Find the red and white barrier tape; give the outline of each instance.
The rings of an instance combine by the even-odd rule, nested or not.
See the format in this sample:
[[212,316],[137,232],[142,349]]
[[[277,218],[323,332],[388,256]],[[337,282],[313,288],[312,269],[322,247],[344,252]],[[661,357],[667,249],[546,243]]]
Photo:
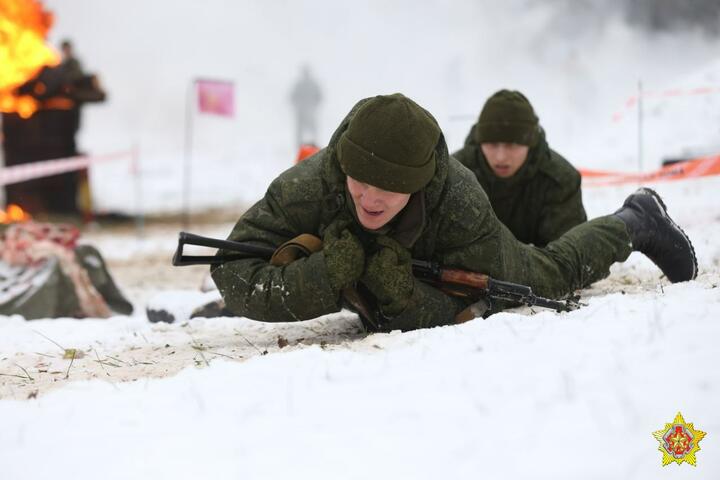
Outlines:
[[80,156],[58,159],[41,161],[0,168],[0,186],[8,185],[59,174],[88,168],[91,164],[127,158],[132,159],[134,155],[134,151],[126,151],[111,154],[92,156]]
[[698,158],[666,166],[652,172],[640,173],[616,172],[580,169],[583,187],[594,187],[611,186],[632,183],[640,183],[679,180],[720,175],[720,155]]
[[707,86],[705,87],[700,87],[684,89],[677,88],[661,91],[653,91],[643,92],[641,96],[636,95],[630,97],[626,100],[623,108],[615,112],[612,117],[613,122],[617,122],[623,119],[628,110],[632,109],[637,105],[640,98],[645,99],[663,98],[704,95],[715,94],[720,93],[720,87]]

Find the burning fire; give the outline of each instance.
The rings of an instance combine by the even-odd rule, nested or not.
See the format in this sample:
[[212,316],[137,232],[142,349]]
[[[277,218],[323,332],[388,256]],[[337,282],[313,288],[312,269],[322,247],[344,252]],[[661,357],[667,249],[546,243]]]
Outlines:
[[15,204],[9,204],[7,207],[7,211],[0,209],[0,224],[8,224],[18,222],[23,222],[31,220],[32,217],[19,206]]
[[37,101],[29,96],[18,96],[13,93],[14,89],[34,77],[43,66],[53,66],[59,64],[59,54],[45,44],[45,39],[53,21],[52,14],[44,10],[42,4],[37,0],[0,0],[0,112],[16,112],[23,118],[29,118],[38,108]]

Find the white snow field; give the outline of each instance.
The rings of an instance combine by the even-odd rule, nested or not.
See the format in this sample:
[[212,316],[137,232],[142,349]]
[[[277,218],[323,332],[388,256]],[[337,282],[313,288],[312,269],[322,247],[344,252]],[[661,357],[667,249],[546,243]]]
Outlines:
[[[86,231],[84,238],[99,248],[137,309],[133,316],[83,320],[0,317],[0,480],[169,479],[458,479],[719,479],[720,465],[720,177],[653,184],[695,245],[700,268],[697,280],[672,286],[641,254],[613,267],[610,277],[581,293],[586,306],[572,313],[519,309],[461,325],[403,333],[364,335],[355,315],[346,311],[307,322],[274,325],[241,318],[198,319],[153,325],[145,319],[144,306],[158,302],[183,319],[196,305],[217,295],[198,291],[205,268],[174,269],[169,266],[177,231],[148,227],[141,239],[132,232]],[[180,205],[185,92],[196,75],[236,81],[236,119],[196,118],[192,210],[199,215],[212,206],[241,211],[262,195],[269,181],[290,165],[294,155],[291,110],[286,97],[302,63],[310,63],[326,91],[320,121],[322,145],[355,101],[366,96],[402,90],[437,116],[452,150],[459,148],[486,98],[501,87],[525,90],[537,110],[551,145],[580,167],[637,171],[637,111],[629,108],[617,123],[611,118],[635,92],[639,77],[648,91],[720,86],[719,41],[694,32],[648,35],[634,30],[609,14],[599,23],[569,22],[565,11],[576,14],[594,2],[469,1],[372,1],[350,6],[344,2],[210,1],[45,1],[58,17],[51,41],[71,36],[87,69],[98,72],[110,95],[108,103],[85,109],[80,144],[89,153],[106,153],[137,146],[141,157],[143,213],[177,213]],[[644,170],[656,169],[664,157],[720,152],[720,94],[647,100],[643,134]],[[695,465],[663,465],[654,433],[680,413],[705,435]],[[97,207],[132,213],[140,211],[126,163],[101,165],[91,173]],[[638,185],[583,190],[589,217],[612,213]],[[196,232],[222,238],[233,224],[197,225]],[[606,1],[589,13],[600,18]],[[76,358],[63,358],[66,349],[76,349]],[[137,256],[129,272],[119,268]]]

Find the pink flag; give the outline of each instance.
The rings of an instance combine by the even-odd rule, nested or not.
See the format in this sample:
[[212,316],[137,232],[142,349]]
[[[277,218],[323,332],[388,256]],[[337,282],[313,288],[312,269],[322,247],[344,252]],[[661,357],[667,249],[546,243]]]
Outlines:
[[198,96],[198,107],[200,112],[232,117],[234,114],[234,87],[233,82],[212,80],[197,80]]

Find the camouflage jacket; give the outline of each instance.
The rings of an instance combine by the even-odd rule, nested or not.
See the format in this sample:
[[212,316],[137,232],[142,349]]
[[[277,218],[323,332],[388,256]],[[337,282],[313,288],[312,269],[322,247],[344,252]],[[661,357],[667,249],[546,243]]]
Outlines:
[[538,144],[529,151],[527,161],[513,177],[505,179],[496,176],[489,166],[479,144],[474,140],[474,125],[462,148],[452,155],[473,172],[489,197],[491,205],[500,221],[508,227],[518,240],[541,247],[558,238],[571,228],[588,220],[582,203],[580,174],[568,161],[549,147],[542,131]]
[[[445,266],[480,271],[499,278],[507,278],[502,242],[515,242],[511,235],[495,217],[487,197],[469,171],[449,156],[445,141],[442,135],[436,147],[437,169],[432,181],[408,203],[415,205],[415,213],[405,222],[402,211],[388,234],[408,248],[415,259],[438,261]],[[353,204],[346,192],[346,178],[338,165],[335,146],[363,99],[352,110],[337,129],[327,147],[283,173],[272,182],[264,196],[241,217],[228,238],[232,240],[276,247],[304,232],[323,238],[324,229],[333,222],[352,217]],[[212,269],[212,276],[230,310],[237,314],[258,320],[280,322],[304,320],[339,311],[342,306],[340,294],[330,287],[323,255],[321,251],[284,266],[272,266],[265,259],[252,258],[229,262]],[[455,315],[467,306],[467,302],[448,295],[415,279],[412,297],[405,311],[391,319],[385,319],[384,329],[408,330],[453,323]],[[365,247],[372,248],[373,234],[361,229],[355,220],[357,235]]]

